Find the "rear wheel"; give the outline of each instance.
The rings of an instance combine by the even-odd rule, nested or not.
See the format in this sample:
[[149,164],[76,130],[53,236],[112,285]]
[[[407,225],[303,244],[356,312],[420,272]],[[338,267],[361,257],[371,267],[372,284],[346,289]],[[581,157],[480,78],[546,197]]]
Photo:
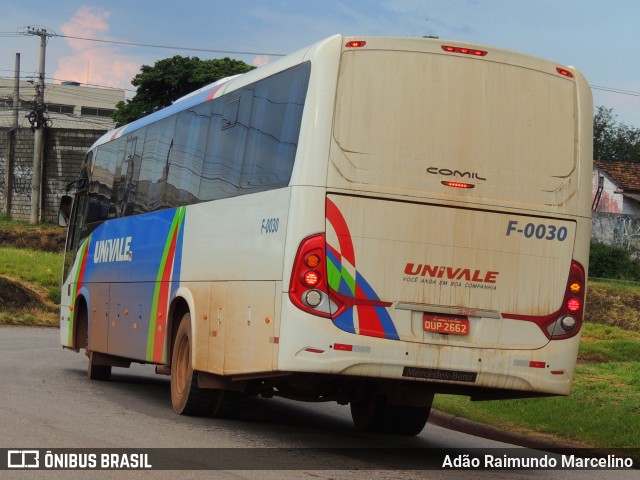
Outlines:
[[421,407],[402,405],[389,405],[384,397],[379,395],[374,395],[361,401],[351,402],[350,406],[353,422],[357,429],[371,432],[396,434],[413,436],[419,434],[426,424],[430,413],[431,407]]
[[245,393],[225,390],[213,390],[214,396],[212,411],[212,416],[216,418],[225,418],[229,419],[236,418],[241,412],[247,398]]
[[173,348],[171,367],[171,395],[172,405],[175,412],[182,415],[203,416],[212,414],[214,396],[214,390],[198,388],[197,377],[192,368],[192,335],[190,314],[186,313],[181,320],[176,335]]

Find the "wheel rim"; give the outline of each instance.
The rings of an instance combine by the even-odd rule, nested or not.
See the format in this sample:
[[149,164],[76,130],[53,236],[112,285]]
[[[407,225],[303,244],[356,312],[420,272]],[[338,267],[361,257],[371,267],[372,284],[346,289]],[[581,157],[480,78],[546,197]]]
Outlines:
[[185,336],[180,339],[178,347],[176,359],[177,360],[176,371],[176,385],[178,393],[181,394],[187,389],[187,381],[189,366],[189,338]]

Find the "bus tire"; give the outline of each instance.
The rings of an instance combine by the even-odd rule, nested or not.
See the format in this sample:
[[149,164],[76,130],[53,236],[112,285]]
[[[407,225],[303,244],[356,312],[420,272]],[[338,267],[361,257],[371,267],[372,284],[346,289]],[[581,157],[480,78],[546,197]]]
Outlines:
[[111,366],[105,365],[98,365],[94,364],[93,353],[92,351],[87,351],[88,361],[87,374],[89,379],[94,380],[102,381],[106,381],[110,380],[112,370]]
[[244,406],[247,397],[244,392],[240,392],[224,390],[213,390],[213,399],[212,416],[216,418],[234,419],[238,417]]
[[352,401],[350,404],[351,413],[354,424],[357,429],[370,432],[414,436],[420,433],[426,424],[430,413],[431,407],[420,407],[401,405],[389,405],[384,397],[379,395],[375,395],[360,401]]
[[171,369],[171,396],[172,406],[175,412],[181,415],[196,416],[206,416],[212,414],[214,390],[198,388],[197,377],[192,368],[192,334],[190,313],[186,313],[181,319],[174,342],[172,354]]

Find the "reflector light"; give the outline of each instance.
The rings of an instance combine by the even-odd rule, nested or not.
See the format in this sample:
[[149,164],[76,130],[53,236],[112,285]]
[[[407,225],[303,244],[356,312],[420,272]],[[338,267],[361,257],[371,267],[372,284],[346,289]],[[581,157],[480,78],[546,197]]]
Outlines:
[[319,281],[319,274],[315,271],[307,271],[304,275],[304,281],[305,285],[309,287],[313,287],[317,285]]
[[444,45],[440,47],[445,51],[452,53],[457,53],[476,56],[486,56],[489,52],[482,50],[474,49],[462,47],[448,46]]
[[544,368],[546,367],[546,363],[545,362],[535,361],[530,361],[529,363],[529,367],[532,368]]
[[324,350],[308,347],[304,349],[307,352],[320,354],[324,353]]
[[466,183],[450,181],[442,181],[441,183],[446,186],[456,188],[467,189],[471,189],[475,187],[475,185]]
[[581,304],[579,299],[575,298],[572,298],[568,300],[566,305],[568,310],[572,312],[576,312],[581,309]]
[[308,256],[307,256],[305,260],[305,264],[310,268],[316,268],[320,263],[320,258],[317,254],[313,254]]
[[355,41],[349,41],[345,46],[348,48],[358,48],[362,47],[366,45],[366,41],[361,41],[357,40]]
[[562,318],[560,322],[561,326],[565,331],[570,332],[574,330],[577,324],[576,320],[572,317],[570,316],[566,316]]
[[310,290],[305,294],[304,298],[305,302],[311,307],[315,308],[316,307],[320,304],[322,300],[322,293],[316,290]]
[[568,78],[574,78],[574,74],[570,71],[561,67],[557,67],[556,70],[559,74],[564,76]]
[[345,351],[353,351],[353,345],[347,344],[341,344],[338,343],[334,344],[334,350]]
[[571,284],[569,288],[572,293],[578,293],[581,291],[582,287],[580,283],[576,282],[575,282]]

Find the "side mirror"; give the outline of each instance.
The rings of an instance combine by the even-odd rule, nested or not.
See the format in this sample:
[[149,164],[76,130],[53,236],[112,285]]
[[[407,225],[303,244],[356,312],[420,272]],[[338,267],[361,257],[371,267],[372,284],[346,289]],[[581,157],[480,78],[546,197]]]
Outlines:
[[60,204],[58,215],[58,225],[62,227],[67,227],[68,225],[73,203],[73,197],[68,195],[64,195],[61,199]]

